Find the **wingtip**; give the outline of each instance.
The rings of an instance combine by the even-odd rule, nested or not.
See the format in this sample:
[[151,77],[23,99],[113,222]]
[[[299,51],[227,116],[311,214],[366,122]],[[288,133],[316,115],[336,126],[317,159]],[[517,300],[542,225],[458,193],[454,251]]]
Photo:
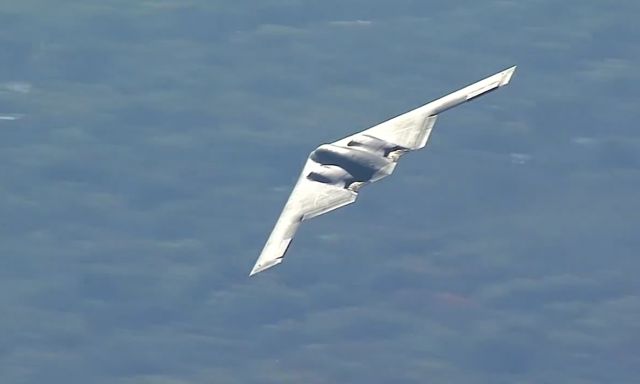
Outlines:
[[256,263],[252,269],[249,275],[250,277],[265,270],[277,265],[282,262],[282,258],[280,258],[267,262],[263,264],[259,262]]
[[257,264],[252,268],[252,269],[249,274],[249,277],[253,276],[257,274],[265,269],[267,269]]
[[500,82],[500,86],[504,86],[508,84],[510,81],[517,67],[516,65],[513,66],[507,69],[502,72],[502,77]]

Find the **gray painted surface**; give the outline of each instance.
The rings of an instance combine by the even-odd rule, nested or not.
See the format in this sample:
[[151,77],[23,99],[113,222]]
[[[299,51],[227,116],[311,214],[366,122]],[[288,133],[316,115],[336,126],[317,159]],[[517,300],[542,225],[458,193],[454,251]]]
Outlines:
[[364,186],[382,179],[392,174],[401,156],[409,152],[422,149],[426,145],[439,114],[447,110],[488,93],[509,83],[516,69],[514,66],[478,81],[417,108],[330,144],[323,144],[311,153],[259,257],[249,275],[256,274],[281,263],[302,221],[316,217],[355,202],[359,190]]
[[[279,1],[139,1],[5,0],[0,4],[0,115],[22,118],[0,121],[0,383],[172,383],[546,383],[637,383],[639,372],[640,168],[640,60],[637,0],[599,1]],[[502,67],[508,62],[520,65],[512,86],[441,116],[427,150],[404,156],[394,175],[367,189],[357,204],[304,224],[285,266],[252,280],[246,276],[305,159],[317,145],[367,127]],[[403,229],[384,232],[392,224]]]

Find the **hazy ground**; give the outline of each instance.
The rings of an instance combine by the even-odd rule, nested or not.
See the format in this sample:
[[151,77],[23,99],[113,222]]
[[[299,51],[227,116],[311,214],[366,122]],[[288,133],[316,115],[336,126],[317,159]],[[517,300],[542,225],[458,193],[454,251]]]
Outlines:
[[[403,383],[636,383],[640,374],[640,127],[640,31],[637,27],[639,1],[337,1],[264,0],[258,1],[137,1],[5,0],[0,6],[0,383]],[[393,177],[363,191],[357,204],[303,225],[285,263],[250,280],[247,276],[307,155],[317,144],[336,140],[516,63],[520,66],[509,87],[441,116],[427,150],[405,157]]]

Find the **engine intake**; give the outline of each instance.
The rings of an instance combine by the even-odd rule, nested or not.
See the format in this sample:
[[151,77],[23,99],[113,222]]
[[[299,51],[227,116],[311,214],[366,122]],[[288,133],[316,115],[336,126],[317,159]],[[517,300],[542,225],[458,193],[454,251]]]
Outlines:
[[373,136],[363,134],[351,140],[346,146],[360,148],[370,152],[378,154],[386,158],[391,152],[403,149],[405,148],[397,145],[375,137]]
[[331,165],[324,165],[319,169],[309,173],[306,177],[310,180],[322,183],[334,185],[344,187],[348,186],[353,180],[353,176],[348,172],[342,168],[337,166]]

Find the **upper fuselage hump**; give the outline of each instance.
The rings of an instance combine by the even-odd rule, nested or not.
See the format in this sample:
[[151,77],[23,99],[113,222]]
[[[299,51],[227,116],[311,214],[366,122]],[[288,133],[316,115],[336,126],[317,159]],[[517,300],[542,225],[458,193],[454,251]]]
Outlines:
[[366,148],[360,147],[339,146],[332,144],[323,144],[310,154],[310,158],[317,163],[326,166],[336,166],[345,170],[354,179],[351,181],[365,182],[369,181],[378,172],[392,161],[380,154],[366,150]]

